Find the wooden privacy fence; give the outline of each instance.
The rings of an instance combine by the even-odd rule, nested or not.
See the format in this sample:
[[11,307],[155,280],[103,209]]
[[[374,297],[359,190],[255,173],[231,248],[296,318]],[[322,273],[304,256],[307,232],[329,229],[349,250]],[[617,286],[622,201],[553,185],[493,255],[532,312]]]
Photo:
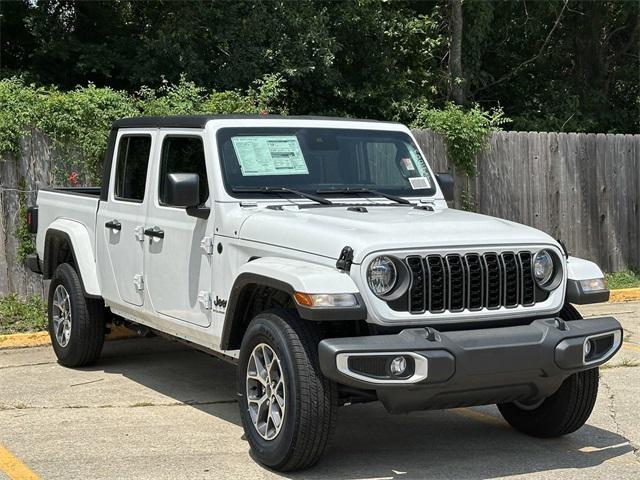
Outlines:
[[[478,212],[530,225],[564,241],[572,254],[595,261],[606,271],[617,271],[640,265],[640,135],[619,135],[529,132],[499,132],[491,135],[489,148],[478,157],[478,176],[471,180]],[[13,291],[22,295],[45,292],[41,278],[28,272],[16,261],[18,246],[16,235],[19,213],[18,190],[26,190],[25,201],[33,202],[36,189],[54,183],[55,166],[64,163],[66,169],[70,161],[51,148],[43,135],[35,131],[21,140],[21,155],[0,157],[0,296]],[[445,144],[440,136],[428,130],[415,130],[416,138],[435,171],[451,171],[447,158]],[[461,205],[462,181],[457,181],[455,205]]]
[[[640,265],[640,135],[620,135],[530,132],[497,132],[491,136],[489,148],[478,157],[478,175],[471,184],[475,191],[477,212],[522,223],[542,230],[564,242],[571,254],[594,261],[605,271],[617,271]],[[429,131],[415,131],[417,139],[435,170],[446,170],[448,166],[441,137]]]

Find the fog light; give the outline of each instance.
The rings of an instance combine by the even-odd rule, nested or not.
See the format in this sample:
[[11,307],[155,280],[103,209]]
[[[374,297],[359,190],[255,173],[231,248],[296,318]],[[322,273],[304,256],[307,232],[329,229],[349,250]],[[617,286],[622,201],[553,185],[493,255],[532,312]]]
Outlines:
[[407,365],[406,359],[402,356],[394,358],[391,362],[389,368],[392,375],[397,376],[401,375],[406,371]]
[[585,358],[588,358],[592,350],[592,342],[593,341],[589,340],[585,343],[584,348],[584,354]]

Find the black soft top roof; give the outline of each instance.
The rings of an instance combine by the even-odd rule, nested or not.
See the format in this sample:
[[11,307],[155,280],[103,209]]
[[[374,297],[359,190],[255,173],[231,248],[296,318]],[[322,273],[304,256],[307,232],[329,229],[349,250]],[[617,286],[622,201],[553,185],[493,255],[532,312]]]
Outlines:
[[262,120],[279,119],[310,120],[351,121],[384,123],[399,123],[374,120],[339,117],[307,116],[259,115],[236,115],[196,115],[174,116],[145,116],[125,118],[118,120],[114,122],[112,128],[116,129],[121,128],[203,128],[207,122],[211,120],[228,119],[258,119]]

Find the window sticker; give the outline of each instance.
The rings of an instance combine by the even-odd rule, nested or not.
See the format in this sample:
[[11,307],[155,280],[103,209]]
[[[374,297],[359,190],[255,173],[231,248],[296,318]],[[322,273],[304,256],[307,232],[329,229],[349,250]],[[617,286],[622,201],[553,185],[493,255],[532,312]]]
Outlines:
[[415,171],[415,168],[413,163],[411,159],[407,157],[403,157],[401,160],[405,169],[408,171]]
[[[413,161],[413,163],[417,168],[420,175],[424,177],[428,177],[429,176],[427,167],[422,157],[418,152],[413,146],[409,146],[409,153]],[[430,183],[428,179],[427,178],[427,182]],[[429,188],[431,187],[426,187]]]
[[413,190],[422,189],[427,189],[431,188],[430,180],[426,177],[412,177],[410,178],[409,179],[410,183]]
[[267,136],[260,136],[244,136],[232,137],[232,142],[243,176],[293,175],[309,174],[297,137],[293,135]]

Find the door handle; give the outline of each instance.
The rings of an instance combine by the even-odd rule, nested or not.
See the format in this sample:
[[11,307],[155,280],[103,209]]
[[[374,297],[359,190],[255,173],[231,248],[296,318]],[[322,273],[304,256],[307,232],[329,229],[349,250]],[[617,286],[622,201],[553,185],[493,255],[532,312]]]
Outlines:
[[117,220],[114,219],[105,223],[105,228],[121,231],[122,227],[121,223]]
[[144,230],[144,234],[150,237],[163,238],[164,238],[164,231],[155,225],[154,227],[150,228]]

